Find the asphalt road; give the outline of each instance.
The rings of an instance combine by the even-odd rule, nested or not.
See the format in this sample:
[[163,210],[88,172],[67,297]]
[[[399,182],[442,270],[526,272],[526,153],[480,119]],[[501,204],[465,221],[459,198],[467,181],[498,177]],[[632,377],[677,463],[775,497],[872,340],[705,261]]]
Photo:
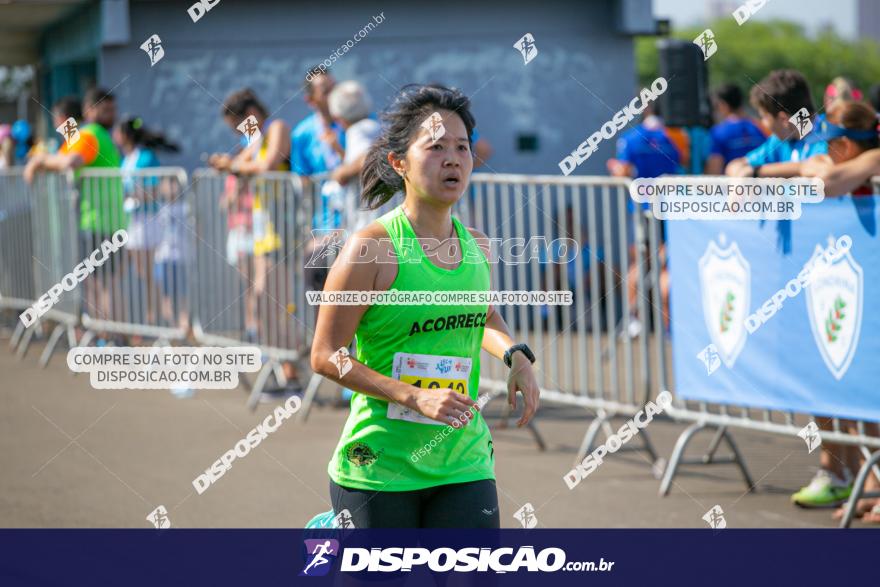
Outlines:
[[[17,361],[8,349],[8,339],[0,339],[0,527],[151,527],[145,516],[163,504],[174,527],[300,527],[315,514],[329,509],[326,466],[347,414],[347,409],[318,407],[304,426],[289,419],[245,458],[236,459],[228,472],[200,496],[193,488],[192,480],[228,450],[276,406],[262,403],[254,414],[245,409],[245,391],[200,391],[193,399],[177,399],[166,391],[102,391],[92,389],[86,376],[70,374],[61,349],[45,371],[36,365],[42,344],[34,344],[23,361]],[[635,451],[614,455],[586,480],[570,491],[561,477],[572,468],[574,454],[592,414],[568,407],[544,406],[537,423],[547,442],[547,450],[540,453],[528,431],[498,428],[501,401],[495,400],[487,410],[493,430],[502,525],[519,527],[513,514],[527,502],[533,506],[539,527],[648,528],[708,527],[701,517],[716,504],[722,507],[728,527],[835,527],[830,510],[801,510],[789,504],[789,495],[809,479],[818,463],[817,452],[809,456],[802,439],[733,431],[757,486],[750,494],[734,466],[692,467],[682,470],[669,497],[661,498],[645,452]],[[656,420],[647,429],[660,454],[667,457],[685,424]],[[694,450],[704,449],[710,439],[708,433],[694,444]]]

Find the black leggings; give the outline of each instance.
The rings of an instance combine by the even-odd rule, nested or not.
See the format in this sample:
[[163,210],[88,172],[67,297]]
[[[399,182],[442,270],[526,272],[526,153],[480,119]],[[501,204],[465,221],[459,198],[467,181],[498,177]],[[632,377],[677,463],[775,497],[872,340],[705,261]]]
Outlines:
[[338,513],[345,509],[350,512],[354,528],[481,528],[496,529],[500,527],[500,517],[495,480],[486,480],[437,486],[420,490],[396,492],[353,489],[338,485],[330,480],[330,493],[334,512]]

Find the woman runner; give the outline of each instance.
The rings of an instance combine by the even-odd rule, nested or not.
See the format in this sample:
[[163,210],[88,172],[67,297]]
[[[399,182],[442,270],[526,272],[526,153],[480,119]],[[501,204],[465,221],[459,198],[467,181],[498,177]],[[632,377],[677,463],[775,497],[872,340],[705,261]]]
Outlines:
[[[329,466],[331,502],[337,514],[347,509],[355,528],[473,527],[498,529],[500,521],[494,475],[494,452],[490,433],[477,405],[481,347],[511,367],[507,382],[509,403],[516,408],[516,391],[523,394],[525,406],[518,426],[528,424],[538,408],[539,392],[532,368],[534,357],[526,345],[515,345],[501,316],[491,306],[457,305],[424,305],[324,306],[320,309],[311,356],[313,370],[355,391],[349,417]],[[474,162],[470,142],[475,122],[464,94],[442,87],[413,85],[405,87],[384,116],[383,133],[367,154],[361,177],[363,203],[375,210],[402,190],[404,202],[351,237],[330,271],[323,291],[410,290],[442,292],[490,290],[490,266],[476,239],[489,242],[481,232],[465,228],[450,212],[466,190]],[[343,356],[354,336],[358,354],[349,361]],[[433,239],[442,244],[423,249],[416,239]]]

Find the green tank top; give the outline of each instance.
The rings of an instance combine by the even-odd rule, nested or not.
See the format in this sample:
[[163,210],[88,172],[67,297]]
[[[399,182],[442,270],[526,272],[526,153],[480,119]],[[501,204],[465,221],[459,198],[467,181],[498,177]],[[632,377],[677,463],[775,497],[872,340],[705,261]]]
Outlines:
[[[328,469],[329,476],[339,485],[357,489],[391,491],[417,490],[440,485],[494,479],[494,451],[488,426],[480,414],[467,425],[457,428],[428,419],[397,404],[354,392],[351,402],[351,411]],[[422,387],[448,387],[468,394],[472,400],[477,400],[480,369],[480,351],[488,306],[470,305],[374,305],[366,311],[356,331],[357,359],[381,374]],[[431,262],[417,244],[416,236],[402,208],[398,207],[377,220],[386,228],[397,256],[397,276],[389,289],[404,291],[489,291],[490,275],[488,262],[471,234],[456,218],[452,219],[462,250],[462,262],[453,270],[442,269]]]
[[[92,177],[80,178],[77,172],[76,177],[81,181],[80,218],[80,230],[95,232],[103,236],[111,235],[117,230],[126,228],[128,224],[128,216],[124,209],[124,191],[121,177]],[[98,153],[94,161],[86,166],[90,168],[118,168],[122,165],[119,153],[109,133],[101,124],[91,123],[84,126],[81,130],[95,136],[98,144]]]

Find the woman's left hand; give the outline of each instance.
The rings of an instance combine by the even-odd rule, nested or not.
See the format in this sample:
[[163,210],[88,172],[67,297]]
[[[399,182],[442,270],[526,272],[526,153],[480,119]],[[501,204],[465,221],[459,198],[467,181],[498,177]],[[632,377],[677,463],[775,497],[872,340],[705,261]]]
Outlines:
[[507,379],[508,401],[512,409],[516,409],[516,395],[517,391],[521,392],[524,398],[524,411],[517,424],[518,428],[528,424],[535,414],[538,408],[540,392],[531,363],[523,353],[517,352],[512,355],[512,365]]

